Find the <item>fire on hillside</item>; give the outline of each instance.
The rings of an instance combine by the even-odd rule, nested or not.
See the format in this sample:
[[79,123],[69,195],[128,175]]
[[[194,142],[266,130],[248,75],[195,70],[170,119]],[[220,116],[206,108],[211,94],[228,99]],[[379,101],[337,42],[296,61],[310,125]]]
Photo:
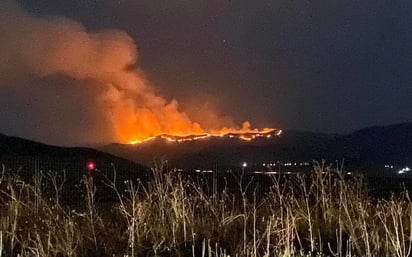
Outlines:
[[208,133],[189,135],[180,136],[178,135],[162,134],[158,136],[149,137],[144,140],[140,141],[131,141],[130,144],[137,144],[153,140],[153,139],[160,138],[172,142],[184,142],[197,140],[216,137],[217,138],[232,138],[247,141],[251,141],[260,138],[271,138],[282,135],[282,130],[278,129],[269,128],[265,128],[261,130],[253,130],[245,132],[237,132],[237,131],[222,133]]

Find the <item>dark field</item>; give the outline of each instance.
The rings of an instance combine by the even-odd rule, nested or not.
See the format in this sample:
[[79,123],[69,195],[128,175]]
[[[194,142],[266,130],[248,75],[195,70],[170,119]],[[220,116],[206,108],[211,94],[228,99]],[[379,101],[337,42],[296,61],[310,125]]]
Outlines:
[[267,175],[249,175],[241,170],[230,172],[204,174],[167,171],[166,166],[158,165],[154,169],[122,173],[111,165],[100,165],[101,169],[89,171],[79,168],[77,174],[69,171],[49,172],[42,169],[39,162],[36,171],[28,174],[22,166],[18,172],[4,167],[0,182],[0,215],[1,253],[5,256],[223,256],[408,256],[411,248],[412,205],[408,191],[411,182],[404,178],[370,178],[355,174],[348,175],[343,169],[316,163],[313,169],[299,173]]

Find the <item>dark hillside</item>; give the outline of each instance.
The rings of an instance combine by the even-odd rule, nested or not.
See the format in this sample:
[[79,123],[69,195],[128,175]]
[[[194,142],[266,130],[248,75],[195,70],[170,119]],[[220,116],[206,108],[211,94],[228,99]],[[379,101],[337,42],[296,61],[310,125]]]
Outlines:
[[343,160],[348,164],[359,167],[382,168],[385,164],[400,165],[412,165],[412,123],[400,124],[382,127],[372,127],[363,129],[350,134],[343,135],[315,133],[302,131],[284,131],[281,136],[268,139],[264,138],[249,142],[245,142],[237,139],[217,138],[178,143],[165,141],[161,139],[157,139],[137,145],[112,144],[99,148],[103,151],[135,161],[150,165],[153,161],[162,157],[166,158],[171,164],[188,169],[204,167],[213,167],[217,165],[221,167],[237,166],[244,161],[257,164],[278,161],[308,161],[325,159],[331,162]]

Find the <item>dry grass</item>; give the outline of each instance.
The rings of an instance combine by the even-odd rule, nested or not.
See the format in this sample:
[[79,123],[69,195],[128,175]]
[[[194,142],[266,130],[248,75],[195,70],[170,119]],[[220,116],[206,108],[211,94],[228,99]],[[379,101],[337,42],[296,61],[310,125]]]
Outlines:
[[162,167],[153,168],[153,180],[144,184],[139,181],[123,181],[120,187],[115,174],[104,178],[104,185],[113,192],[117,200],[106,207],[96,202],[96,181],[85,175],[81,180],[84,201],[75,210],[64,206],[60,196],[66,178],[50,174],[37,174],[33,179],[33,183],[27,183],[17,177],[3,174],[0,179],[0,256],[186,256],[196,257],[261,256],[410,256],[412,235],[412,204],[408,192],[384,199],[374,199],[368,195],[365,183],[359,178],[345,179],[339,170],[318,163],[310,174],[287,178],[272,177],[272,185],[265,195],[257,195],[254,189],[240,177],[236,180],[238,191],[230,194],[227,189],[208,191],[199,183],[175,173],[164,173]]

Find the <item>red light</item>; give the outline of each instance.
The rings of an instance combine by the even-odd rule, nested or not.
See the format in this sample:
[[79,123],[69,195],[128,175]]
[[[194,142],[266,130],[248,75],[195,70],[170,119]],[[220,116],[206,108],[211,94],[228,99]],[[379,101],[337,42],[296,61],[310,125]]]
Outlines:
[[95,169],[96,165],[94,162],[91,161],[87,163],[87,169],[90,171]]

